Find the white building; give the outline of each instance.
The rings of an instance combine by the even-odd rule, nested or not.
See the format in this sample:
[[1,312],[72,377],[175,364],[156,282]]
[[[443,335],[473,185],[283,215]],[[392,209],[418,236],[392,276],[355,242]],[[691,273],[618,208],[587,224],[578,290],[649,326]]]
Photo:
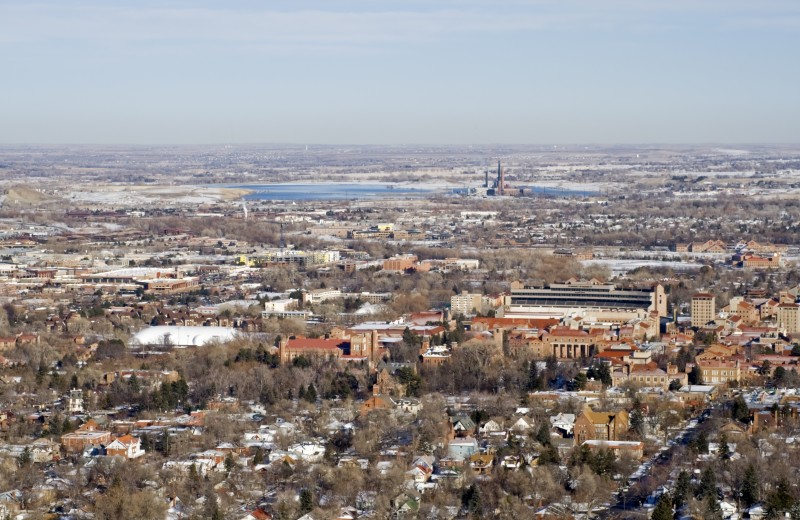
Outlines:
[[325,301],[338,298],[342,298],[342,294],[339,289],[329,288],[319,289],[303,293],[303,301],[306,303],[321,303]]
[[75,389],[70,391],[68,402],[67,411],[72,414],[73,413],[84,413],[83,398],[83,393],[81,389]]

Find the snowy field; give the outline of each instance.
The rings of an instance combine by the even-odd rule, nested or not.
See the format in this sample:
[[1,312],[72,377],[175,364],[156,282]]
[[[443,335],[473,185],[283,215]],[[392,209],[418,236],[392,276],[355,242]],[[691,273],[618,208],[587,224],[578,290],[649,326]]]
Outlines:
[[692,262],[666,261],[654,260],[624,259],[594,259],[581,261],[584,266],[591,266],[596,265],[607,266],[611,271],[613,276],[622,275],[641,267],[664,267],[672,269],[676,271],[683,271],[702,268],[703,264]]

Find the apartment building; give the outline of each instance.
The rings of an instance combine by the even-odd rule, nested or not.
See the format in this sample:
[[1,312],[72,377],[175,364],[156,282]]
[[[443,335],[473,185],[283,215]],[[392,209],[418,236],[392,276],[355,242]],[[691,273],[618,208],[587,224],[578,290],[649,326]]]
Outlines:
[[778,328],[785,331],[787,333],[792,334],[800,332],[800,304],[794,303],[780,303],[777,308],[777,316]]
[[692,327],[702,327],[714,320],[716,314],[715,299],[714,295],[707,293],[697,293],[692,296],[691,305],[691,323]]

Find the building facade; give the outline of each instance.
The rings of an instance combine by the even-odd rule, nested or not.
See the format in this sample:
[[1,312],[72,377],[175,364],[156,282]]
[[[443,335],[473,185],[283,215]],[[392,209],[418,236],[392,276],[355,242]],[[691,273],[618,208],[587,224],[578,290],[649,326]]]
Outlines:
[[643,288],[619,288],[613,284],[607,284],[594,279],[586,281],[571,279],[563,283],[537,286],[525,285],[519,282],[512,283],[510,296],[505,297],[506,315],[531,313],[538,314],[550,313],[562,315],[577,313],[592,315],[604,321],[622,323],[637,317],[642,318],[654,312],[663,317],[667,315],[667,299],[663,287],[659,284]]
[[800,332],[800,304],[794,303],[782,303],[778,305],[777,312],[777,317],[778,327],[787,333],[791,334]]
[[715,301],[715,297],[709,293],[697,293],[692,296],[691,305],[691,325],[694,327],[701,327],[714,320],[716,314]]
[[577,447],[589,440],[606,441],[614,441],[621,440],[622,436],[629,430],[629,417],[627,412],[623,410],[616,412],[607,412],[603,411],[597,412],[587,408],[583,412],[576,420],[574,426],[574,442]]

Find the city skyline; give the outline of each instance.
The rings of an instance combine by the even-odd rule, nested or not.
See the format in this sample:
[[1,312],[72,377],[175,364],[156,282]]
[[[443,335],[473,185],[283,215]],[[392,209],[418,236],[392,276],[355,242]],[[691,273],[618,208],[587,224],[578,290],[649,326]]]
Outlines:
[[497,143],[800,143],[800,104],[795,93],[800,75],[791,63],[799,39],[800,6],[788,1],[726,2],[711,0],[662,3],[618,0],[608,2],[524,0],[491,2],[485,0],[420,2],[364,1],[339,2],[213,2],[121,3],[77,2],[0,3],[0,63],[6,80],[0,108],[4,121],[0,133],[1,143],[191,144],[195,143],[444,144]]

